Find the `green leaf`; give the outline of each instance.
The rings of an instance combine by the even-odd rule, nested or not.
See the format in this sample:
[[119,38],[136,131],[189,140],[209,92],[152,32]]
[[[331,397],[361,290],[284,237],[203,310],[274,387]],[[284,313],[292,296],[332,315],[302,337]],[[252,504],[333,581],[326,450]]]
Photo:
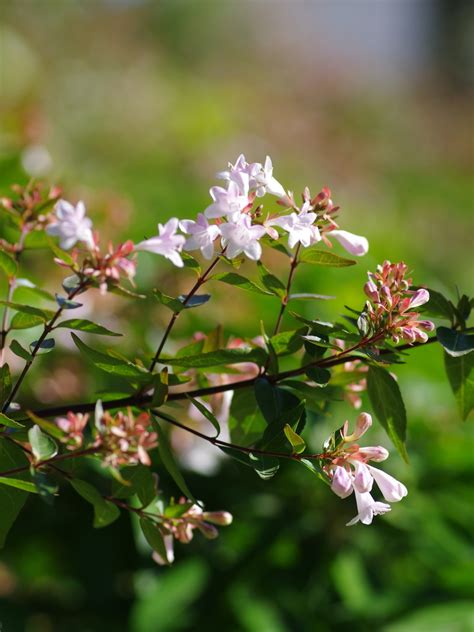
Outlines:
[[185,307],[179,299],[168,296],[163,293],[158,289],[154,289],[153,292],[154,296],[160,303],[168,308],[175,313],[181,312]]
[[57,446],[53,439],[46,434],[42,432],[41,428],[36,423],[28,432],[28,438],[32,448],[33,454],[37,462],[38,461],[44,461],[51,458],[57,454]]
[[302,336],[307,333],[307,328],[305,327],[297,330],[293,330],[282,332],[271,337],[270,342],[276,354],[281,355],[292,354],[299,350],[303,345],[303,341]]
[[217,274],[211,277],[212,279],[234,286],[238,287],[247,291],[265,295],[270,295],[273,293],[267,291],[245,277],[241,275],[236,273],[231,272],[227,273]]
[[469,335],[444,327],[438,327],[436,331],[437,333],[438,339],[447,353],[454,357],[462,356],[470,353],[474,348],[474,335]]
[[164,432],[154,416],[151,418],[153,427],[158,436],[159,443],[158,446],[159,454],[161,462],[175,482],[178,487],[185,496],[189,499],[197,502],[189,489],[179,468],[176,462],[166,433]]
[[285,435],[292,447],[294,452],[297,454],[303,453],[306,448],[306,444],[304,440],[293,430],[289,424],[284,425],[284,431]]
[[48,243],[49,247],[57,258],[64,262],[68,266],[75,267],[76,263],[72,256],[68,253],[57,246],[55,242],[48,236]]
[[37,340],[31,342],[29,346],[32,354],[38,346],[37,354],[40,349],[45,353],[50,352],[55,346],[55,340],[52,338],[48,338],[41,341]]
[[445,318],[452,321],[454,316],[454,309],[449,300],[444,297],[441,293],[431,289],[428,289],[430,297],[428,302],[421,307],[420,310],[421,311],[432,316]]
[[150,406],[155,408],[159,408],[161,406],[166,402],[168,395],[168,388],[169,390],[168,381],[169,383],[168,374],[168,369],[164,368],[158,375],[154,376],[154,388],[153,397]]
[[115,521],[120,515],[119,508],[111,502],[103,498],[97,489],[87,482],[79,479],[70,479],[70,483],[77,493],[93,506],[94,514],[94,518],[93,527],[98,528],[104,527]]
[[[253,388],[236,390],[233,395],[230,409],[229,428],[232,442],[241,445],[248,445],[253,443],[260,439],[267,425],[265,420],[256,401],[254,390]],[[246,464],[248,465],[248,459],[246,456]]]
[[30,314],[18,312],[13,317],[10,324],[10,329],[14,330],[23,329],[27,329],[41,325],[44,323],[44,319],[37,315]]
[[337,255],[330,252],[321,250],[313,246],[303,250],[300,257],[301,262],[309,263],[315,265],[330,267],[343,267],[355,265],[355,261]]
[[4,305],[9,308],[14,310],[14,311],[35,316],[41,319],[42,322],[45,322],[49,320],[53,317],[55,312],[49,310],[41,309],[27,305],[11,302],[0,300],[0,305]]
[[370,366],[367,375],[367,391],[376,416],[404,460],[408,462],[408,457],[405,446],[407,421],[405,407],[399,387],[396,381],[387,370],[374,366]]
[[85,319],[71,319],[60,322],[55,328],[66,328],[81,331],[88,333],[101,335],[112,336],[122,336],[122,334],[114,332],[108,329],[89,320]]
[[266,358],[266,354],[264,350],[260,348],[254,348],[249,350],[239,349],[222,349],[215,351],[192,356],[173,358],[160,358],[161,364],[174,365],[187,368],[204,368],[216,366],[227,365],[245,362],[254,362],[260,365],[264,365]]
[[15,259],[8,254],[4,250],[0,250],[0,268],[3,270],[7,277],[12,277],[17,275],[18,269],[18,265]]
[[149,379],[149,373],[143,368],[133,363],[116,357],[108,353],[100,352],[93,349],[82,342],[80,338],[73,333],[70,333],[76,345],[83,355],[93,362],[94,365],[105,372],[121,376],[126,378],[143,379]]
[[216,437],[218,437],[220,433],[220,426],[219,422],[212,412],[204,405],[196,399],[193,398],[188,395],[186,396],[199,411],[213,426],[216,431]]
[[329,481],[324,475],[321,469],[316,466],[311,460],[302,458],[297,461],[302,464],[307,469],[320,479],[320,480],[329,485]]
[[28,361],[32,360],[32,356],[18,341],[14,339],[11,343],[10,346],[10,350],[16,355],[20,357],[26,361]]
[[151,548],[169,565],[171,561],[169,561],[163,536],[158,526],[148,520],[141,518],[140,521],[140,526],[144,536]]
[[295,293],[289,295],[289,300],[332,300],[336,298],[335,296],[325,295],[310,293]]
[[[22,508],[28,496],[28,494],[23,490],[5,486],[0,486],[0,548],[4,546],[6,537],[9,531]],[[19,467],[28,465],[27,461],[23,452],[19,447],[5,440],[0,439],[0,465],[1,471],[5,471]]]
[[315,382],[320,385],[326,385],[329,381],[331,377],[331,372],[327,369],[320,367],[311,367],[306,370],[306,374],[309,378]]
[[30,411],[26,411],[29,418],[38,426],[48,434],[57,439],[64,437],[64,432],[54,423],[48,420],[42,418],[36,415]]
[[277,296],[282,297],[286,294],[286,288],[284,284],[264,266],[262,262],[258,260],[257,264],[257,268],[262,282],[265,288],[271,293]]
[[470,412],[474,407],[474,354],[458,356],[454,356],[445,352],[444,357],[445,367],[448,378],[457,403],[462,420],[466,420]]
[[120,483],[116,481],[113,482],[112,492],[115,498],[127,498],[135,494],[137,495],[143,507],[147,507],[157,496],[156,482],[150,469],[141,464],[120,469],[120,477],[129,484]]
[[261,479],[266,480],[273,478],[279,469],[280,465],[279,459],[272,456],[250,453],[249,453],[248,457],[251,465]]
[[11,376],[8,364],[4,364],[0,369],[0,402],[5,402],[10,394],[12,387],[12,383]]
[[83,304],[69,299],[56,294],[55,297],[56,302],[58,306],[64,310],[71,310],[76,309],[83,306]]
[[259,407],[268,425],[277,421],[280,417],[282,409],[282,391],[271,383],[265,378],[258,378],[255,382],[254,386],[256,399]]
[[24,428],[24,425],[18,422],[11,419],[4,414],[0,412],[0,425],[2,425],[13,428],[17,429],[20,428]]
[[182,251],[180,254],[183,261],[185,267],[192,270],[199,277],[201,273],[201,268],[199,264],[195,258],[186,252]]
[[19,479],[16,479],[8,477],[4,477],[0,476],[0,484],[4,485],[25,491],[31,493],[39,493],[35,486],[32,482]]

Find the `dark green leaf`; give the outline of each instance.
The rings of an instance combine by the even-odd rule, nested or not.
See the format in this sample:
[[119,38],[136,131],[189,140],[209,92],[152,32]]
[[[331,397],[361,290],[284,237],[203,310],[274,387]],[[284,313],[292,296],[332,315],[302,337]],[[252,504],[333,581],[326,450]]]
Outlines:
[[18,422],[11,419],[4,414],[0,412],[0,425],[1,425],[17,429],[22,428],[24,428],[24,425]]
[[36,415],[31,411],[27,411],[28,417],[38,426],[48,434],[57,439],[61,439],[64,435],[63,431],[53,422],[42,418]]
[[236,273],[230,272],[231,273],[226,273],[214,275],[212,278],[214,280],[220,281],[227,284],[232,285],[251,292],[267,295],[271,295],[271,293],[261,288],[252,281],[241,275]]
[[[127,498],[135,494],[137,495],[143,507],[147,507],[157,496],[156,481],[150,469],[142,464],[127,467],[120,470],[120,475],[123,480],[121,483],[114,481],[112,490],[114,498]],[[130,483],[126,485],[123,481]]]
[[355,265],[355,261],[336,255],[331,252],[321,250],[314,246],[304,249],[299,259],[303,262],[321,266],[332,267],[343,267]]
[[438,327],[436,331],[437,331],[438,340],[442,345],[447,353],[454,357],[464,356],[474,350],[474,335],[469,335],[444,327]]
[[460,356],[453,356],[445,352],[444,354],[445,368],[451,387],[457,402],[460,415],[463,420],[467,419],[470,412],[474,407],[474,353]]
[[203,404],[200,401],[189,396],[187,396],[192,403],[199,411],[213,426],[216,431],[216,437],[218,437],[220,433],[220,426],[219,422],[212,412]]
[[52,338],[48,338],[39,342],[39,340],[31,342],[29,346],[32,353],[37,348],[39,349],[37,350],[42,350],[47,353],[53,349],[55,345],[55,340]]
[[154,289],[153,293],[156,299],[162,304],[168,308],[175,313],[181,312],[185,307],[179,299],[168,296],[163,293],[158,289]]
[[122,336],[122,334],[114,332],[108,329],[89,320],[85,319],[71,319],[60,322],[55,328],[66,328],[81,331],[88,333],[101,335],[112,336]]
[[159,454],[161,462],[175,482],[178,487],[187,498],[196,502],[195,498],[189,489],[179,468],[176,462],[167,436],[153,415],[152,417],[152,424],[154,429],[158,436],[159,443],[158,446]]
[[428,289],[430,297],[428,302],[421,307],[420,310],[421,311],[432,316],[445,318],[452,321],[454,314],[454,310],[452,305],[449,300],[444,297],[441,293],[431,289]]
[[138,380],[149,378],[149,373],[144,368],[125,360],[116,357],[108,353],[100,352],[93,349],[84,344],[74,333],[70,333],[76,345],[83,355],[93,362],[94,365],[106,372],[128,378],[133,378]]
[[11,376],[8,364],[5,364],[0,367],[0,402],[6,401],[11,391],[12,387],[12,383]]
[[289,300],[331,300],[336,298],[335,296],[323,295],[319,294],[307,293],[298,293],[289,295]]
[[271,383],[265,378],[258,378],[255,382],[254,386],[256,399],[259,407],[268,425],[276,422],[280,418],[282,410],[282,390]]
[[276,354],[279,355],[292,354],[299,350],[303,345],[303,341],[302,336],[306,334],[308,328],[299,328],[301,329],[282,332],[270,338],[270,342]]
[[376,416],[404,460],[408,460],[405,443],[407,421],[405,408],[401,393],[398,384],[388,371],[382,368],[374,366],[370,366],[367,375],[367,386],[368,394]]
[[329,481],[328,480],[325,476],[322,471],[318,466],[314,464],[314,462],[308,459],[300,459],[298,462],[300,463],[320,479],[320,480],[329,485]]
[[166,401],[168,396],[168,387],[169,377],[167,368],[164,368],[159,374],[154,376],[154,389],[151,407],[158,408],[163,405]]
[[320,367],[311,367],[306,370],[306,374],[309,378],[315,382],[320,385],[326,385],[329,381],[331,377],[331,372],[327,369]]
[[[10,487],[0,486],[0,548],[4,546],[6,537],[10,529],[23,506],[28,496],[27,492]],[[5,471],[19,467],[28,465],[27,461],[23,452],[19,447],[5,440],[0,440],[0,465],[1,471]]]
[[94,518],[93,527],[98,528],[105,527],[113,522],[119,517],[120,513],[119,508],[111,502],[103,498],[97,489],[87,482],[79,479],[70,479],[70,483],[77,493],[93,506],[94,514]]
[[158,526],[146,519],[142,518],[140,521],[140,526],[144,536],[150,546],[160,557],[164,561],[168,564],[170,564],[167,553],[166,548],[162,534]]
[[244,362],[254,362],[260,365],[264,365],[266,358],[266,354],[264,350],[260,348],[254,348],[249,350],[239,349],[222,349],[211,352],[193,356],[187,356],[176,358],[161,358],[160,361],[163,364],[174,365],[187,368],[201,368],[234,364]]
[[262,262],[258,260],[257,266],[260,278],[265,288],[271,293],[277,296],[282,297],[286,294],[286,288],[284,284],[264,266]]
[[264,480],[268,480],[274,477],[280,467],[280,463],[278,458],[272,456],[250,453],[249,453],[248,457],[251,465],[258,475],[258,476]]
[[12,340],[10,347],[11,351],[16,355],[20,357],[26,361],[30,361],[32,359],[32,355],[16,340]]

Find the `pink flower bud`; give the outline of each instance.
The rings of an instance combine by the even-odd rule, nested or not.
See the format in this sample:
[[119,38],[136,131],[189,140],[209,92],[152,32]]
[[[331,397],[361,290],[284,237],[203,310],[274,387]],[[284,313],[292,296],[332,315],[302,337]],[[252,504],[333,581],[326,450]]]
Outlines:
[[418,326],[424,330],[427,331],[432,331],[436,328],[435,327],[434,323],[428,320],[424,320],[422,321],[418,321]]
[[377,286],[375,284],[372,280],[369,280],[364,286],[364,291],[367,296],[373,301],[379,301],[379,294],[377,290]]
[[381,446],[365,446],[358,449],[358,454],[368,461],[372,461],[379,462],[386,460],[388,458],[389,454],[388,450]]
[[221,526],[227,526],[231,524],[233,520],[233,515],[226,511],[217,511],[213,512],[203,512],[203,519],[211,523]]
[[207,539],[214,539],[218,537],[219,533],[216,527],[208,523],[204,522],[199,522],[196,526]]
[[415,292],[410,301],[410,308],[418,307],[428,302],[430,298],[430,295],[427,289],[420,289]]
[[341,431],[341,434],[345,442],[350,442],[358,440],[372,425],[372,418],[370,414],[363,412],[357,417],[355,430],[353,434],[347,436],[348,426],[348,422],[346,421]]
[[336,466],[334,470],[332,479],[331,488],[333,492],[341,498],[345,498],[349,496],[352,492],[352,478],[349,472],[345,468],[340,466]]

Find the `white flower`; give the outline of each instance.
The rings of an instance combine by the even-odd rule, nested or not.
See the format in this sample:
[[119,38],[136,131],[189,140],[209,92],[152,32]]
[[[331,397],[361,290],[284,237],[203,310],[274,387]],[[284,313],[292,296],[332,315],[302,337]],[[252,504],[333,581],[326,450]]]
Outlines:
[[273,166],[271,158],[267,155],[264,165],[259,172],[255,174],[255,176],[257,187],[257,196],[262,197],[266,192],[276,196],[279,198],[286,198],[287,194],[283,187],[273,176]]
[[218,173],[217,177],[228,181],[235,180],[239,185],[239,174],[246,174],[249,178],[249,188],[253,189],[257,187],[256,175],[262,171],[262,165],[259,163],[248,163],[243,154],[240,154],[234,164],[228,162],[228,169]]
[[367,465],[359,461],[355,460],[351,462],[354,464],[353,485],[354,489],[362,493],[366,492],[370,492],[372,488],[374,479],[369,470]]
[[187,251],[200,249],[203,256],[207,259],[211,259],[214,252],[214,240],[220,235],[221,231],[217,225],[210,225],[203,213],[198,213],[197,221],[187,220],[183,220],[179,223],[182,231],[192,236],[187,239],[183,249]]
[[393,477],[383,471],[367,464],[367,468],[379,487],[385,499],[389,502],[398,502],[409,493],[406,486]]
[[390,505],[382,502],[375,501],[369,492],[360,492],[356,489],[354,489],[356,499],[358,515],[346,524],[350,527],[360,521],[363,524],[367,525],[371,524],[374,516],[384,514],[390,511],[391,509]]
[[46,232],[53,236],[58,236],[60,240],[60,246],[65,250],[72,248],[78,241],[82,241],[90,247],[93,245],[92,225],[92,221],[85,216],[86,210],[84,203],[80,201],[75,206],[64,200],[59,200],[55,206],[55,210],[56,221],[46,227]]
[[365,237],[353,234],[344,230],[333,230],[328,233],[328,236],[332,236],[336,238],[346,251],[355,256],[362,256],[368,253],[369,247],[368,241]]
[[307,247],[321,239],[318,228],[313,225],[316,218],[316,213],[305,210],[303,210],[298,213],[292,212],[291,214],[274,219],[266,223],[279,226],[289,233],[288,244],[291,249],[299,242],[305,247]]
[[353,480],[352,476],[344,467],[340,466],[336,466],[333,472],[331,486],[332,491],[341,498],[346,498],[352,493],[353,489]]
[[217,186],[211,187],[210,194],[214,202],[205,209],[204,213],[209,218],[218,218],[224,216],[236,217],[248,204],[249,179],[247,174],[240,173],[235,176],[238,181],[234,179],[230,181],[227,189]]
[[226,248],[226,256],[231,259],[243,252],[248,257],[253,260],[259,260],[262,253],[262,248],[258,241],[264,235],[266,231],[264,227],[260,225],[256,225],[252,226],[250,216],[243,214],[237,218],[237,221],[226,223],[221,226],[222,243]]
[[184,236],[175,234],[178,228],[178,219],[172,218],[165,224],[158,224],[159,235],[143,241],[136,245],[135,250],[139,250],[146,251],[161,255],[168,259],[178,267],[183,267],[183,262],[179,253],[182,249],[186,241]]

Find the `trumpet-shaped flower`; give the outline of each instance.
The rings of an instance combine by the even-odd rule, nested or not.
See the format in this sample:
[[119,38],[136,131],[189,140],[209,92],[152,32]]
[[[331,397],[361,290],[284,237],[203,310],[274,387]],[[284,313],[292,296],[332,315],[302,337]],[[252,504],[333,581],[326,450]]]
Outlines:
[[225,216],[231,219],[235,219],[249,203],[248,195],[249,187],[249,178],[247,174],[238,173],[229,183],[227,189],[219,186],[211,187],[210,192],[213,203],[205,209],[204,213],[209,218],[217,218]]
[[367,468],[370,474],[376,482],[384,497],[389,502],[398,502],[409,493],[406,486],[390,475],[370,465],[364,466]]
[[358,513],[357,516],[347,523],[347,526],[351,526],[360,521],[362,524],[369,525],[371,524],[374,516],[378,515],[382,515],[390,511],[391,509],[390,505],[382,502],[376,501],[374,499],[369,492],[364,492],[362,493],[354,489]]
[[195,250],[200,249],[203,256],[207,259],[211,259],[214,252],[214,240],[222,233],[217,225],[210,225],[203,213],[198,213],[197,221],[187,220],[180,221],[180,228],[186,233],[191,235],[186,241],[184,248],[185,251]]
[[341,244],[346,251],[355,256],[362,256],[368,253],[369,247],[368,241],[365,237],[354,234],[344,230],[340,230],[336,229],[329,232],[328,235],[335,237],[337,241]]
[[176,267],[183,267],[183,262],[180,253],[184,245],[186,240],[184,236],[176,234],[179,222],[177,218],[172,218],[165,224],[158,224],[159,235],[143,241],[136,245],[135,250],[146,251],[161,255],[170,260]]
[[46,232],[51,235],[59,237],[60,241],[60,245],[65,251],[71,248],[79,241],[83,242],[89,247],[93,246],[92,221],[86,215],[86,209],[84,204],[81,200],[75,206],[65,200],[60,200],[56,203],[54,211],[55,221],[46,227]]
[[316,213],[307,210],[303,210],[299,213],[293,212],[288,215],[276,218],[267,222],[267,224],[276,225],[288,232],[288,244],[291,249],[298,243],[301,243],[302,246],[307,247],[320,240],[321,238],[318,228],[314,224],[316,217]]
[[234,258],[241,253],[243,253],[252,260],[259,260],[262,253],[262,249],[259,241],[267,231],[262,225],[252,225],[250,215],[242,214],[237,219],[237,221],[225,223],[221,227],[222,243],[226,250],[226,256],[230,259]]

